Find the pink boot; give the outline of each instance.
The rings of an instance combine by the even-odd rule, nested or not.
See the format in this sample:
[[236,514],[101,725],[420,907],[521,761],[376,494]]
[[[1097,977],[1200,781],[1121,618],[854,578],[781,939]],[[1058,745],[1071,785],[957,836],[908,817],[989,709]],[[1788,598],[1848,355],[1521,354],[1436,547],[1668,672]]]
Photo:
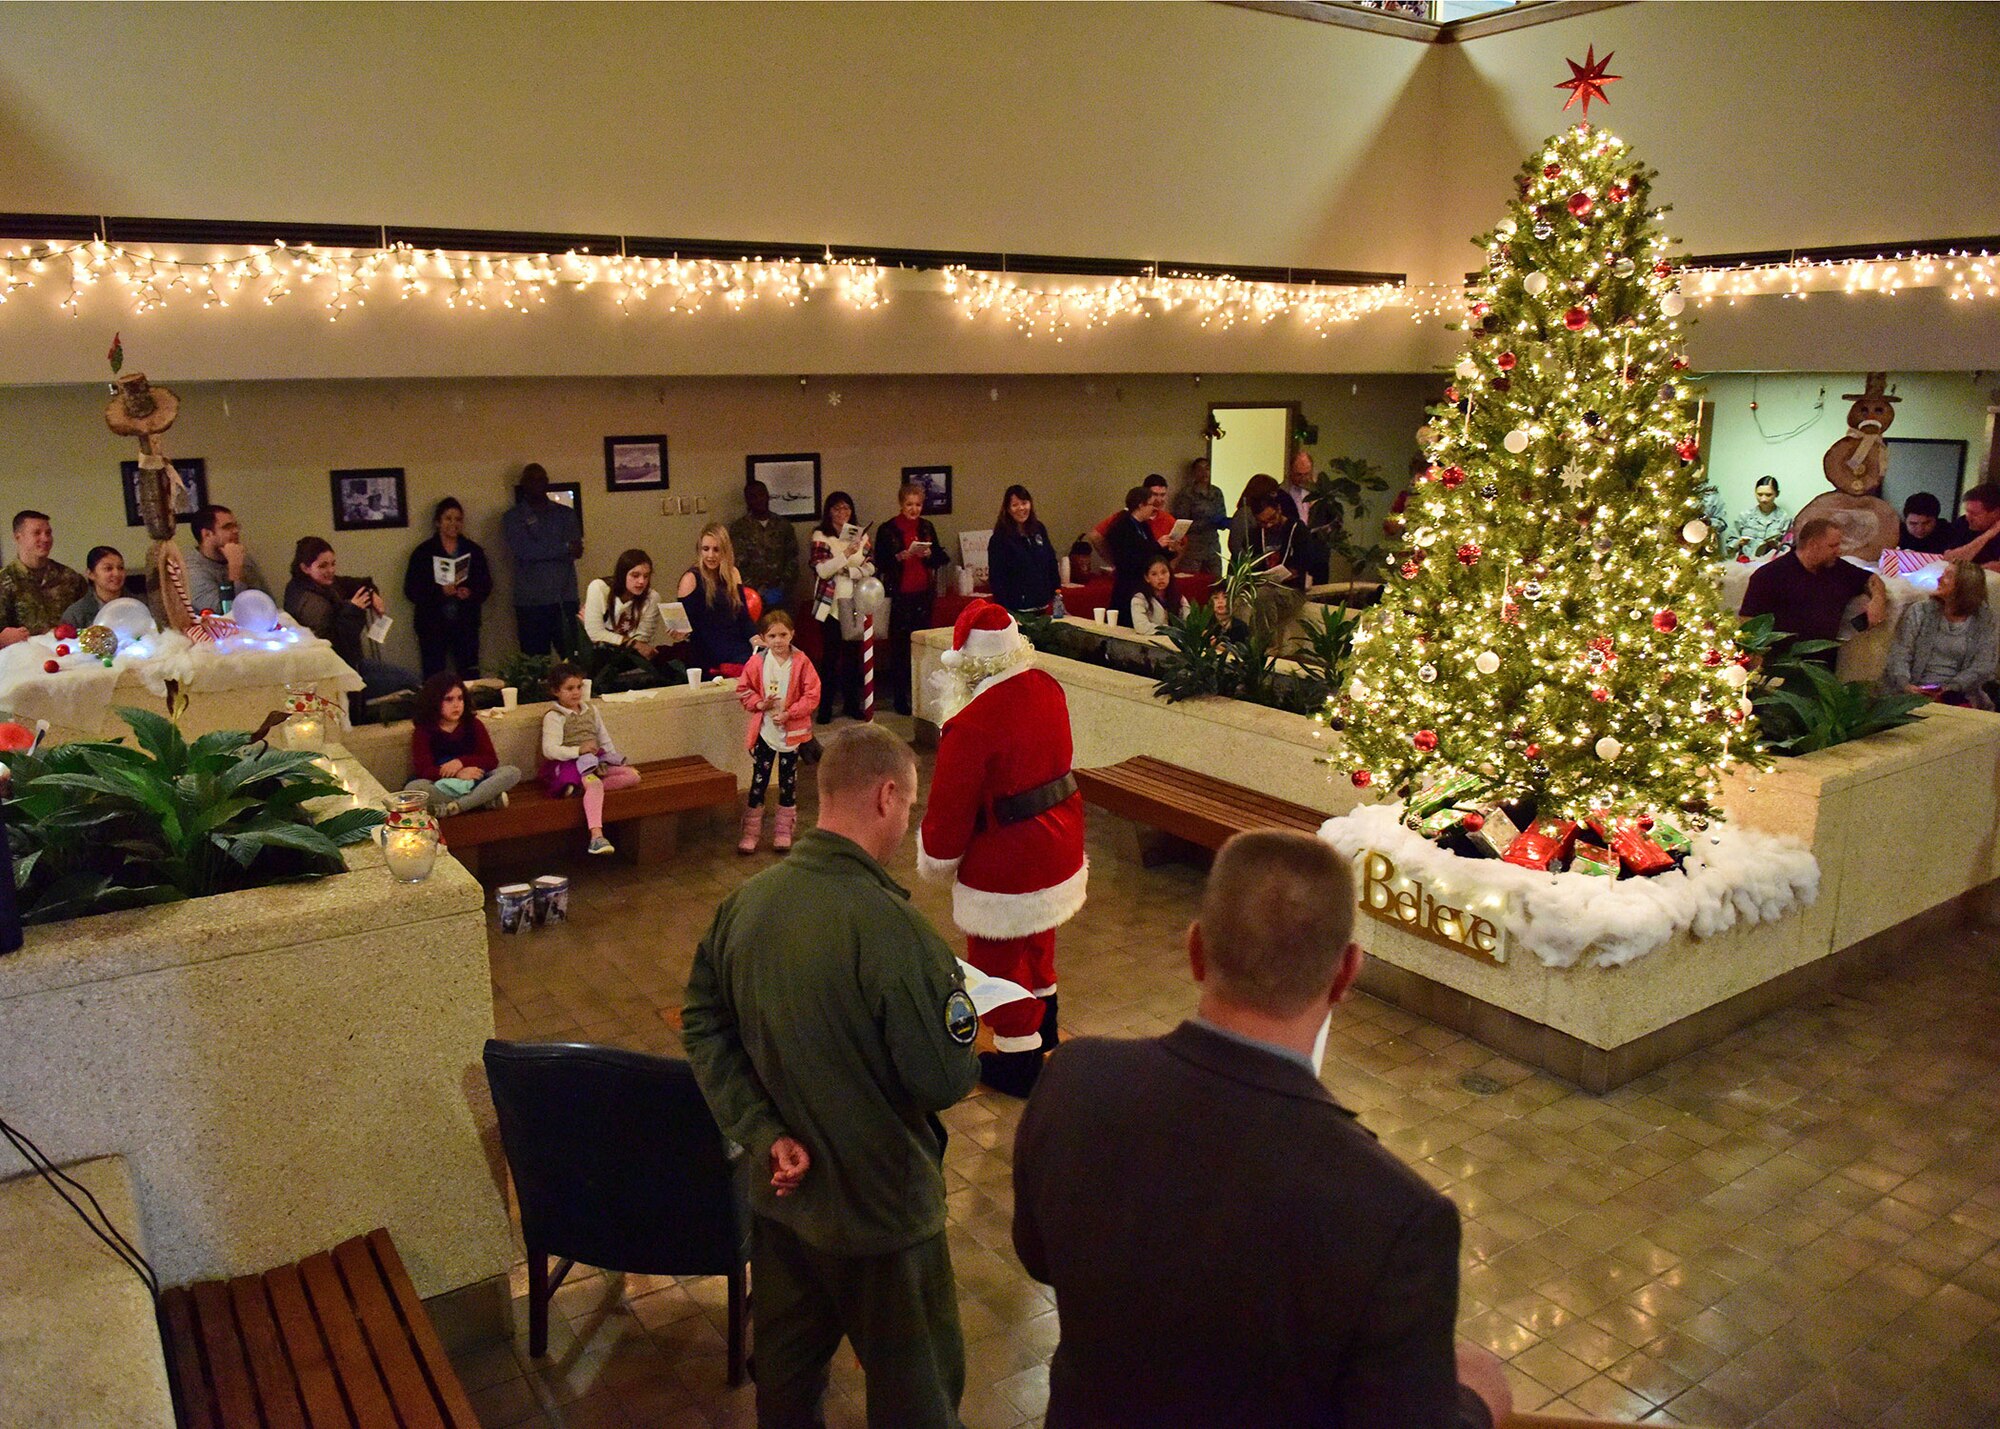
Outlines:
[[764,813],[763,806],[745,808],[741,835],[737,847],[739,854],[748,855],[756,852],[761,837]]
[[796,808],[781,806],[777,811],[774,832],[774,849],[779,852],[791,850],[796,821]]

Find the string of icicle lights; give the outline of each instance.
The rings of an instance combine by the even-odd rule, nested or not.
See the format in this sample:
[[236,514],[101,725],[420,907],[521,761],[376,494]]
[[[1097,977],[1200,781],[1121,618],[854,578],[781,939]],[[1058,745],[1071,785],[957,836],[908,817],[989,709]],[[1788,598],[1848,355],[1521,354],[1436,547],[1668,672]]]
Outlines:
[[[864,260],[681,259],[577,252],[521,254],[419,250],[401,244],[372,250],[272,244],[205,261],[92,240],[70,244],[33,245],[0,254],[0,305],[18,291],[66,283],[60,306],[75,316],[100,289],[112,293],[136,315],[187,302],[209,310],[287,302],[316,303],[332,321],[374,299],[435,302],[449,310],[532,313],[557,291],[602,291],[623,311],[699,312],[714,304],[735,312],[765,300],[795,306],[823,293],[853,310],[871,311],[885,304],[893,270]],[[1185,311],[1210,331],[1291,319],[1321,333],[1379,312],[1399,312],[1418,322],[1463,320],[1467,300],[1464,288],[1449,284],[1328,286],[1247,281],[1226,275],[1149,274],[1100,282],[1052,282],[951,266],[927,275],[969,320],[1001,320],[1025,335],[1054,338],[1131,319]],[[1684,297],[1702,306],[1770,295],[1803,300],[1814,294],[1890,296],[1913,289],[1943,289],[1953,302],[2000,298],[2000,256],[1983,251],[1838,260],[1800,260],[1730,267],[1685,267],[1679,271]]]

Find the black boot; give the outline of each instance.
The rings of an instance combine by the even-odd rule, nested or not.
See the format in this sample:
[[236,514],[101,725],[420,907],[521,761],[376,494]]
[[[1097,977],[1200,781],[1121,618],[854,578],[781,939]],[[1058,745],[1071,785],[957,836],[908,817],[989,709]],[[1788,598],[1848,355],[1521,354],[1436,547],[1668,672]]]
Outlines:
[[996,1092],[1026,1100],[1032,1091],[1041,1069],[1043,1055],[1040,1050],[1015,1052],[992,1052],[979,1054],[982,1082]]
[[1041,999],[1044,1011],[1040,1030],[1042,1039],[1040,1051],[1044,1055],[1055,1050],[1058,1045],[1058,993],[1052,993]]

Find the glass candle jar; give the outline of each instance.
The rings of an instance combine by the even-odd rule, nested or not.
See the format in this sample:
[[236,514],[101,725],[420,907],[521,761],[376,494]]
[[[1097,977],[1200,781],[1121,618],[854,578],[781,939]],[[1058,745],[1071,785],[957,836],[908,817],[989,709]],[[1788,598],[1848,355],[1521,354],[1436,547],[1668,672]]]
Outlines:
[[438,826],[428,807],[427,796],[421,791],[400,791],[385,798],[386,820],[377,832],[389,873],[394,880],[403,883],[418,883],[428,878],[433,870],[440,844]]

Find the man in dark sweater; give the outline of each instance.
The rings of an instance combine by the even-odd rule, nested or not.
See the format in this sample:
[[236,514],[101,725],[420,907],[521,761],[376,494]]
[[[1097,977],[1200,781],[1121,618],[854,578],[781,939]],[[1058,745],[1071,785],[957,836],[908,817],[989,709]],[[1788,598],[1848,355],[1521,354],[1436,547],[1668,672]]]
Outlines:
[[[1772,614],[1775,628],[1791,637],[1774,648],[1773,654],[1784,652],[1797,640],[1835,640],[1840,633],[1842,618],[1850,602],[1866,593],[1867,607],[1853,622],[1854,629],[1864,630],[1880,624],[1887,617],[1887,593],[1879,575],[1841,559],[1843,533],[1831,519],[1815,518],[1801,526],[1794,548],[1755,571],[1748,584],[1740,614],[1746,619]],[[1837,652],[1828,649],[1806,657],[1832,668]]]
[[1395,1158],[1328,1093],[1316,1075],[1332,1013],[1359,971],[1362,952],[1352,940],[1356,890],[1347,863],[1326,844],[1298,833],[1260,832],[1235,836],[1218,854],[1187,950],[1202,996],[1197,1015],[1165,1038],[1132,1041],[1086,1038],[1067,1043],[1051,1055],[1019,1128],[1014,1155],[1014,1244],[1025,1268],[1057,1291],[1062,1336],[1050,1366],[1048,1429],[1210,1429],[1224,1425],[1409,1429],[1488,1426],[1512,1412],[1499,1361],[1470,1345],[1454,1352],[1460,1218],[1453,1204]]

